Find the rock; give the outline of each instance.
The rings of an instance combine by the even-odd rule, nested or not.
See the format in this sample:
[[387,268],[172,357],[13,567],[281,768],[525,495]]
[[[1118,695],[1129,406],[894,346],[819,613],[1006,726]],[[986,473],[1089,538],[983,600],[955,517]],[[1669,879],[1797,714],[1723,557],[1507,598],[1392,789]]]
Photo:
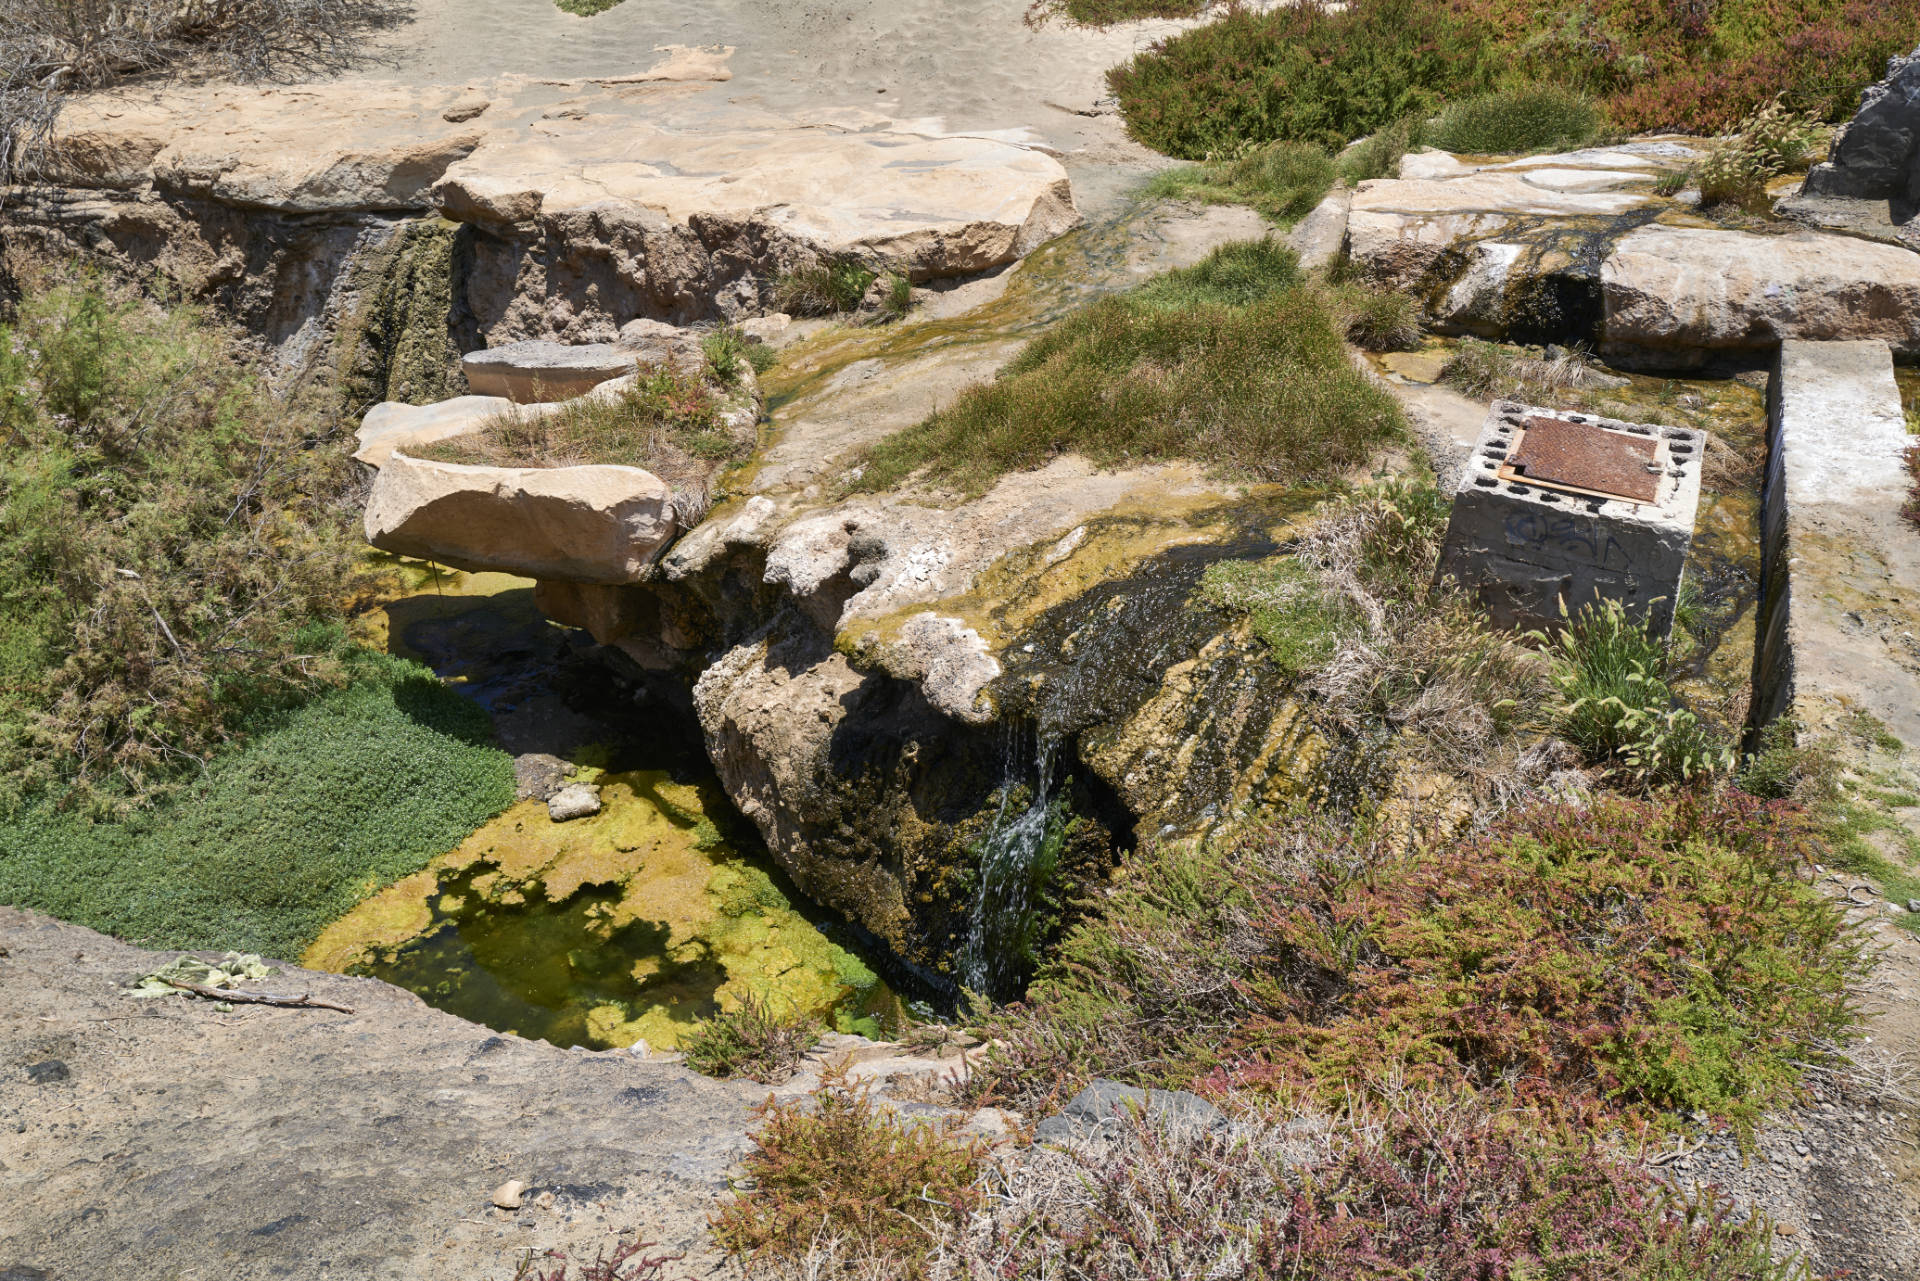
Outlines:
[[1906,909],[1909,913],[1920,914],[1920,899],[1909,899],[1906,904]]
[[33,1084],[44,1085],[68,1081],[72,1075],[68,1065],[61,1060],[53,1059],[33,1063],[26,1066],[25,1073],[28,1080]]
[[786,312],[776,312],[766,315],[747,319],[739,323],[739,328],[750,340],[778,347],[793,325],[793,317]]
[[628,359],[649,368],[668,363],[683,372],[697,372],[705,369],[706,361],[701,346],[701,336],[698,332],[651,319],[639,318],[628,322],[620,327],[614,346],[620,352],[629,353]]
[[386,551],[428,559],[470,571],[500,571],[584,583],[626,583],[640,580],[677,531],[673,496],[667,484],[654,474],[635,467],[596,465],[556,468],[506,468],[429,462],[395,452],[379,472],[368,498],[363,527],[368,541]]
[[635,356],[610,344],[569,344],[530,340],[470,353],[462,358],[462,369],[474,394],[486,397],[504,397],[517,404],[564,401],[581,395],[602,383],[635,372]]
[[553,822],[558,823],[595,815],[601,812],[602,804],[598,788],[587,784],[576,783],[561,788],[547,799],[548,814]]
[[493,1206],[505,1210],[519,1209],[523,1204],[528,1185],[523,1180],[515,1179],[501,1184],[490,1193],[490,1201]]
[[1091,1140],[1113,1141],[1127,1135],[1131,1116],[1141,1115],[1162,1125],[1212,1130],[1225,1127],[1229,1121],[1215,1106],[1189,1091],[1146,1090],[1102,1078],[1089,1084],[1056,1115],[1043,1119],[1035,1128],[1035,1141],[1066,1144]]
[[1600,269],[1604,306],[1601,353],[1628,356],[1651,349],[1704,359],[1712,352],[1767,350],[1788,339],[1831,341],[1878,339],[1903,352],[1920,352],[1920,254],[1894,246],[1804,231],[1783,235],[1760,235],[1728,230],[1651,225],[1631,231],[1617,242]]
[[386,401],[369,408],[355,436],[359,447],[353,457],[376,468],[384,465],[395,449],[415,448],[476,433],[493,420],[514,410],[513,401],[494,395],[470,395],[421,406]]
[[1920,48],[1910,55],[1890,59],[1886,77],[1863,90],[1857,112],[1832,141],[1828,160],[1810,170],[1802,186],[1803,195],[1911,201],[1920,198]]
[[1286,242],[1298,253],[1301,270],[1311,271],[1325,268],[1338,256],[1346,240],[1352,193],[1344,187],[1328,192],[1309,214],[1289,231]]

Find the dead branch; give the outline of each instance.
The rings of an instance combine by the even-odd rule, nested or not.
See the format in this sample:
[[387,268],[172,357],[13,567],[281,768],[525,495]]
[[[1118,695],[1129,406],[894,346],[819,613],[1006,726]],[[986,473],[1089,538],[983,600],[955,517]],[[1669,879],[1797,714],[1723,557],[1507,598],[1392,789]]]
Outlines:
[[290,1008],[321,1008],[348,1014],[355,1013],[352,1007],[312,997],[309,993],[296,996],[219,989],[188,981],[163,977],[162,981],[175,988],[215,1000],[239,1004],[252,1004]]

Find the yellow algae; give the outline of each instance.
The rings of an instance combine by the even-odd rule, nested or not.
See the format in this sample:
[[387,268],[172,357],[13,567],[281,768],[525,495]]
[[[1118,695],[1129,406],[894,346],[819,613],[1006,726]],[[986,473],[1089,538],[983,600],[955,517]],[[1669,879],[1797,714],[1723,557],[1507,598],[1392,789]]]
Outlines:
[[339,973],[360,962],[369,949],[398,946],[425,931],[431,925],[432,913],[429,903],[437,888],[438,878],[431,868],[404,878],[360,903],[352,912],[329,925],[307,950],[299,962],[304,968]]

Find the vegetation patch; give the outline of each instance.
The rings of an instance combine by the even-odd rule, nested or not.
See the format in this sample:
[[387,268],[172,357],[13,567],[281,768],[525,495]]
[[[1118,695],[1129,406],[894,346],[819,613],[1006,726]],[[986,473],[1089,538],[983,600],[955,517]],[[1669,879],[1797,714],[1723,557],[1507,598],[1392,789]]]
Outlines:
[[[1533,148],[1537,122],[1509,108],[1529,83],[1592,97],[1615,129],[1627,132],[1671,130],[1704,134],[1725,130],[1779,95],[1787,109],[1824,120],[1844,119],[1854,109],[1860,88],[1880,76],[1887,59],[1908,49],[1920,20],[1920,0],[1728,0],[1712,5],[1650,0],[1598,0],[1570,9],[1512,0],[1358,0],[1342,6],[1310,3],[1267,10],[1235,9],[1209,25],[1169,38],[1110,72],[1109,81],[1134,138],[1169,154],[1194,160],[1234,154],[1238,148],[1278,141],[1312,142],[1333,150],[1409,116],[1429,117],[1447,105],[1495,96],[1455,117],[1464,137],[1501,138]],[[1551,115],[1563,127],[1578,123],[1581,114],[1562,104]]]
[[32,908],[150,947],[248,951],[294,959],[323,928],[378,888],[420,869],[514,800],[512,759],[491,743],[491,722],[481,709],[414,664],[361,652],[347,660],[348,686],[312,702],[241,750],[221,754],[172,798],[112,821],[35,804],[0,822],[0,901]]
[[864,452],[854,484],[864,490],[888,489],[915,475],[977,493],[1007,471],[1040,467],[1059,455],[1077,452],[1104,466],[1173,458],[1195,459],[1234,474],[1302,484],[1338,476],[1405,432],[1395,401],[1349,364],[1334,310],[1323,292],[1301,281],[1293,252],[1269,240],[1224,246],[1194,268],[1169,274],[1126,294],[1101,300],[1066,318],[1027,347],[994,382],[968,390],[955,403]]
[[873,1103],[865,1086],[830,1076],[821,1090],[800,1103],[762,1108],[764,1122],[755,1134],[756,1148],[744,1161],[748,1181],[712,1221],[713,1237],[726,1251],[755,1263],[796,1264],[825,1242],[847,1241],[867,1260],[885,1263],[888,1277],[926,1278],[937,1241],[963,1224],[985,1202],[986,1190],[977,1183],[985,1154],[983,1144],[957,1137],[953,1119],[932,1123],[903,1119]]
[[1337,164],[1324,148],[1308,143],[1279,142],[1251,149],[1232,159],[1166,170],[1156,175],[1148,189],[1150,196],[1250,206],[1280,225],[1289,225],[1307,215],[1327,193],[1338,176]]
[[1577,90],[1553,85],[1524,85],[1454,102],[1446,108],[1426,139],[1432,145],[1453,153],[1502,154],[1564,151],[1584,146],[1602,135],[1605,117],[1591,98]]
[[1216,6],[1220,0],[1032,0],[1026,19],[1029,26],[1038,27],[1054,17],[1061,17],[1084,26],[1100,27],[1152,18],[1175,19],[1194,17]]
[[90,279],[32,280],[14,318],[0,330],[0,666],[0,810],[58,790],[70,805],[130,806],[206,765],[217,751],[348,677],[343,621],[348,602],[372,584],[359,565],[353,474],[339,423],[278,401],[241,357],[241,339],[195,308],[158,309]]

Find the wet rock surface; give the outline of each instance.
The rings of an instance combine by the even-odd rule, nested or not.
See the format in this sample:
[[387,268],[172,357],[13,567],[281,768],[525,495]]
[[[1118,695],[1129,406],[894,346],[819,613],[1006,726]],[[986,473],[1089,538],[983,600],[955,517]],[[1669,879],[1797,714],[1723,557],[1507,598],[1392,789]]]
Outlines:
[[[0,1224],[0,1269],[33,1269],[62,1281],[98,1277],[103,1261],[149,1275],[201,1275],[215,1261],[228,1274],[427,1279],[508,1277],[527,1248],[593,1251],[628,1226],[699,1262],[709,1258],[703,1223],[729,1167],[745,1149],[755,1091],[621,1053],[591,1054],[505,1036],[433,1009],[388,983],[284,968],[260,989],[308,993],[353,1007],[354,1013],[238,1006],[228,1014],[186,997],[139,1001],[120,994],[121,985],[171,959],[33,914],[0,907],[0,1177],[8,1209]],[[498,1209],[492,1193],[510,1179],[526,1186],[518,1209]],[[27,1070],[57,1057],[67,1076]]]

